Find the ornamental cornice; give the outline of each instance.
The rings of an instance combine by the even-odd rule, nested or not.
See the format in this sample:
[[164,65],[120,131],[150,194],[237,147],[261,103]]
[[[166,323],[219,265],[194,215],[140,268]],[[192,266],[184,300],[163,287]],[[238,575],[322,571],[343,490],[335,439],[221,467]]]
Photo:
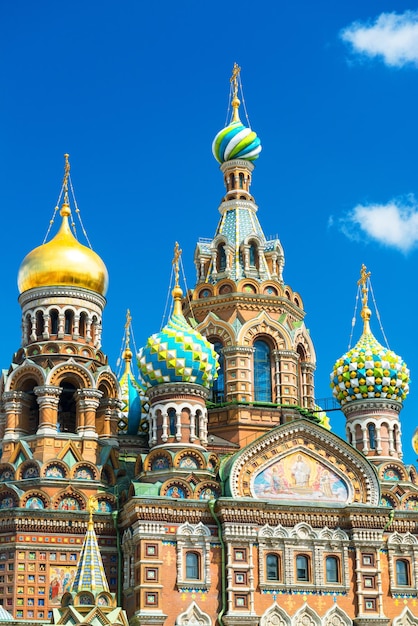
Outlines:
[[225,356],[228,355],[240,354],[247,355],[252,355],[255,351],[254,347],[240,346],[229,346],[223,348],[223,352]]
[[355,400],[340,407],[347,419],[355,412],[355,416],[363,414],[365,415],[381,413],[382,410],[392,411],[399,415],[403,405],[399,402],[384,398],[370,398],[372,399]]
[[53,398],[59,398],[64,388],[58,386],[48,385],[43,385],[41,386],[34,387],[34,391],[37,397],[40,399],[44,397]]
[[272,351],[273,356],[284,357],[290,358],[293,359],[298,360],[300,359],[300,355],[296,351],[290,350],[285,350],[277,349]]
[[252,173],[255,167],[255,166],[252,162],[245,159],[231,159],[223,162],[220,166],[220,170],[224,173],[230,169],[241,168],[249,170]]
[[209,396],[209,390],[203,386],[193,383],[179,382],[177,383],[164,383],[147,389],[147,396],[150,401],[163,396],[174,396],[178,399],[193,396],[201,398],[206,401]]
[[130,626],[138,626],[154,624],[159,624],[163,625],[169,616],[163,613],[149,612],[143,609],[137,611],[133,617],[129,621]]
[[55,286],[57,287],[41,288],[33,288],[26,291],[20,295],[18,300],[21,307],[24,307],[33,301],[38,299],[43,300],[47,298],[56,297],[70,299],[79,299],[90,302],[98,307],[102,310],[105,307],[106,299],[98,293],[85,289],[79,288],[61,287]]
[[239,209],[246,209],[256,214],[258,207],[253,201],[249,200],[235,199],[224,201],[219,205],[218,209],[222,216],[228,211]]
[[[223,310],[226,305],[234,304],[237,309],[248,310],[262,310],[268,313],[273,313],[281,315],[290,313],[301,322],[305,316],[305,311],[297,307],[290,301],[286,298],[282,296],[277,296],[258,293],[247,294],[242,292],[232,292],[234,293],[216,295],[206,298],[200,298],[192,301],[193,310],[200,309],[206,309],[210,303],[210,309],[212,312]],[[271,283],[273,281],[257,281],[258,283],[267,282]]]

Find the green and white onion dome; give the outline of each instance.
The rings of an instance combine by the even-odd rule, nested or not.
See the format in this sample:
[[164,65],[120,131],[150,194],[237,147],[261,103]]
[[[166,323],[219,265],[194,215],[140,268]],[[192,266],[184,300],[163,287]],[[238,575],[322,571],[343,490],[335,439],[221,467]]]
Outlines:
[[217,161],[221,164],[232,159],[242,159],[252,161],[258,158],[262,148],[260,140],[255,132],[243,125],[239,118],[220,131],[219,131],[214,140],[212,146],[212,151]]
[[148,387],[154,387],[160,384],[177,382],[194,383],[209,389],[217,376],[218,358],[211,343],[189,325],[181,312],[181,303],[182,291],[178,286],[173,289],[174,305],[174,311],[167,325],[158,333],[152,335],[148,340],[146,346],[141,349],[138,355],[138,364],[143,379]]
[[409,391],[410,376],[408,368],[402,358],[390,350],[380,345],[371,332],[364,332],[356,345],[346,353],[335,363],[331,378],[331,386],[333,394],[342,406],[354,401],[369,398],[386,398],[402,403]]

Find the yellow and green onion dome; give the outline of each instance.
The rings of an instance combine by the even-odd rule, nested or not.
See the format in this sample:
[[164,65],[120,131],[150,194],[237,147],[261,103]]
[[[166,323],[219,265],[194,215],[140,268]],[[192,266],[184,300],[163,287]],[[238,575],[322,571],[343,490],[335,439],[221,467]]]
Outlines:
[[20,294],[33,288],[56,286],[80,287],[100,294],[104,296],[107,292],[108,282],[108,272],[103,260],[90,248],[79,243],[73,235],[69,224],[70,208],[65,201],[61,209],[62,222],[59,231],[52,240],[32,250],[24,259],[21,264],[18,275],[18,286]]
[[169,383],[194,383],[209,389],[217,376],[218,358],[211,343],[189,325],[183,315],[181,309],[182,290],[176,286],[173,291],[174,303],[174,311],[168,323],[160,332],[153,335],[148,339],[146,346],[141,349],[138,355],[138,365],[143,379],[149,387],[154,387],[160,384]]
[[234,121],[216,135],[212,145],[212,151],[217,161],[221,164],[232,159],[242,159],[252,161],[258,158],[262,148],[260,140],[254,131],[247,127],[239,120]]
[[354,401],[369,398],[386,398],[402,403],[409,391],[409,384],[410,380],[409,371],[404,361],[392,351],[380,345],[371,332],[364,332],[356,345],[346,353],[335,363],[331,378],[331,386],[333,394],[342,406]]

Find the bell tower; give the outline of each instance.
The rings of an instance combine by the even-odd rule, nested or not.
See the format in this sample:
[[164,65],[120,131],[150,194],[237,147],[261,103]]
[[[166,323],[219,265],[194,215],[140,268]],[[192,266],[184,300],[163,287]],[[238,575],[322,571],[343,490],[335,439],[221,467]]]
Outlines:
[[210,432],[242,446],[274,426],[304,414],[310,414],[315,419],[314,383],[315,355],[314,347],[304,323],[305,313],[301,296],[283,281],[284,253],[280,240],[266,238],[257,216],[258,209],[251,191],[254,163],[261,151],[260,139],[252,129],[241,122],[239,112],[240,68],[235,63],[230,81],[232,114],[230,123],[216,135],[211,148],[223,174],[226,191],[219,207],[220,219],[213,239],[203,239],[198,242],[195,253],[197,282],[189,300],[183,304],[185,316],[198,321],[198,329],[210,340],[218,354],[221,367],[214,385],[209,414]]

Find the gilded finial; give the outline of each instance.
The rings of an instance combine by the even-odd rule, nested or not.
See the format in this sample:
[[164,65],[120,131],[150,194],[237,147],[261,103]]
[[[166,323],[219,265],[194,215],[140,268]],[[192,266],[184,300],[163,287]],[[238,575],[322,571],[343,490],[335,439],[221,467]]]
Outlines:
[[174,300],[174,315],[182,314],[181,305],[181,299],[183,294],[182,290],[179,285],[179,267],[180,259],[182,252],[177,241],[176,241],[174,249],[174,255],[172,263],[174,269],[175,285],[172,293]]
[[370,327],[369,323],[371,316],[371,311],[368,305],[368,282],[372,272],[367,272],[366,267],[363,263],[362,265],[360,273],[360,278],[358,281],[358,285],[360,286],[362,294],[362,307],[361,316],[363,320],[364,324],[363,333],[365,334],[370,333]]
[[235,61],[233,68],[232,75],[230,79],[230,82],[232,86],[232,99],[231,103],[233,108],[232,122],[236,122],[240,121],[238,110],[240,105],[240,101],[238,97],[238,79],[241,69]]
[[127,310],[125,328],[125,349],[123,353],[123,358],[125,362],[125,372],[130,372],[130,363],[132,359],[132,352],[130,348],[130,327],[132,319],[129,308]]
[[88,530],[93,530],[94,528],[93,515],[94,513],[97,509],[97,500],[94,496],[90,496],[88,500],[87,509],[88,507],[89,515]]
[[65,162],[64,172],[63,185],[64,195],[63,204],[61,210],[61,216],[67,215],[68,217],[70,214],[69,204],[68,189],[68,181],[70,173],[69,153],[64,154]]

